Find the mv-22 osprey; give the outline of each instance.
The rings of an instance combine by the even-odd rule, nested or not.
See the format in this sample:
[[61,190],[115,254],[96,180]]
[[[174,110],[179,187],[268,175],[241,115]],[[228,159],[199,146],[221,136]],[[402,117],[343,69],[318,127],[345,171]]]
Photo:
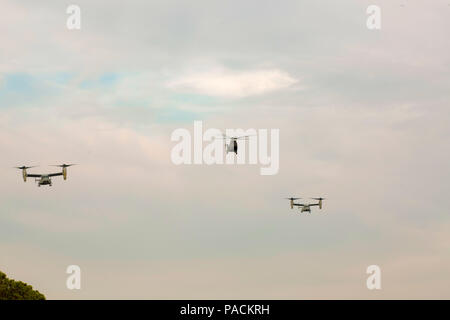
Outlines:
[[63,176],[64,180],[68,179],[67,178],[67,168],[76,164],[63,164],[61,165],[55,165],[53,166],[61,167],[62,171],[57,173],[41,174],[28,174],[26,170],[32,168],[36,167],[35,166],[31,167],[23,166],[19,167],[15,167],[22,170],[23,179],[25,183],[26,182],[28,177],[34,177],[35,181],[38,185],[39,188],[42,185],[47,185],[52,186],[52,182],[51,177],[58,176]]
[[318,203],[310,204],[294,203],[294,200],[302,199],[300,198],[294,198],[290,197],[292,198],[285,198],[289,200],[290,200],[290,206],[292,210],[295,207],[293,206],[298,206],[302,213],[303,212],[307,212],[311,213],[311,207],[314,206],[318,206],[320,210],[321,208],[322,210],[322,201],[326,199],[322,198],[310,198],[316,200],[320,201]]
[[[237,156],[238,148],[237,140],[248,140],[248,138],[252,135],[242,136],[238,136],[230,137],[224,134],[221,135],[223,136],[219,136],[216,138],[223,139],[224,139],[224,143],[226,154],[227,154],[230,152],[232,152],[236,154]],[[228,138],[230,141],[230,143],[228,145],[226,142]]]

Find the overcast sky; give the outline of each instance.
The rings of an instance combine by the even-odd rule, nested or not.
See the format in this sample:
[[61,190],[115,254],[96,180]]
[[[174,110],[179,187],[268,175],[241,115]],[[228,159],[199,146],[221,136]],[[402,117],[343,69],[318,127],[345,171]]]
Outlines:
[[[0,195],[0,267],[9,277],[28,282],[51,299],[135,298],[139,299],[172,298],[284,298],[450,298],[450,197],[449,107],[450,83],[450,4],[449,0],[307,1],[126,1],[24,1],[2,0],[0,26]],[[179,127],[193,131],[193,120],[202,120],[204,128],[280,129],[280,170],[276,176],[260,176],[260,165],[174,165],[171,161],[171,133]],[[50,164],[79,163],[69,169],[67,182],[56,176],[51,187],[37,188],[32,180],[24,183],[15,165],[41,165],[29,172],[51,172]],[[313,209],[312,215],[297,215],[283,197],[327,197],[322,210]],[[366,287],[366,266],[379,264],[382,274],[382,291],[369,291]],[[74,264],[82,267],[82,290],[66,289],[66,266]],[[366,29],[366,8],[372,3],[381,6],[381,30]],[[67,8],[71,3],[81,7],[81,30],[66,29]]]

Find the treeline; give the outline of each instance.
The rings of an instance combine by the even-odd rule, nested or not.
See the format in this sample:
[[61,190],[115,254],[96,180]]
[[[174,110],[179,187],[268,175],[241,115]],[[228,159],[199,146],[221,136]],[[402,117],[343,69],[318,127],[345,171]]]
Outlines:
[[21,281],[17,281],[7,278],[6,274],[0,271],[0,300],[45,300],[45,296],[38,291],[37,290],[33,290],[32,286],[25,283]]

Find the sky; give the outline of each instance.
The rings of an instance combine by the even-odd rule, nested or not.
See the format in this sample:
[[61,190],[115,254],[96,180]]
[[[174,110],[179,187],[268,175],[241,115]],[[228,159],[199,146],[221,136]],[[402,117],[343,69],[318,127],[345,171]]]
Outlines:
[[[13,279],[25,281],[52,299],[450,299],[450,174],[448,140],[450,132],[450,4],[448,0],[303,1],[126,1],[24,1],[1,0],[0,39],[0,196],[0,269]],[[173,165],[171,133],[180,127],[193,131],[194,120],[201,120],[205,128],[280,129],[280,167],[277,175],[260,176],[260,165]],[[68,180],[54,178],[52,187],[37,188],[33,181],[24,183],[16,165],[40,165],[28,172],[52,172],[59,163],[77,163],[68,170]],[[323,209],[299,215],[283,197],[326,197]],[[377,264],[381,270],[381,290],[366,289],[366,268]],[[68,30],[66,8],[73,3],[81,8],[81,30]],[[366,8],[373,3],[381,8],[381,30],[368,30]],[[68,265],[81,267],[81,290],[68,290],[66,284]]]

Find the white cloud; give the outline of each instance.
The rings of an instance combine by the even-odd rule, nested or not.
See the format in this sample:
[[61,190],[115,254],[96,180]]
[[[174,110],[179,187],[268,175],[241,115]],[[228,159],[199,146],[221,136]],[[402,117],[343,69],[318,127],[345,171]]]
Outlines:
[[187,91],[193,91],[196,93],[215,96],[234,97],[242,97],[262,94],[289,87],[299,81],[292,77],[287,73],[277,69],[273,69],[249,71],[232,71],[224,69],[218,69],[209,72],[195,73],[182,77],[169,83],[168,86],[176,90]]

